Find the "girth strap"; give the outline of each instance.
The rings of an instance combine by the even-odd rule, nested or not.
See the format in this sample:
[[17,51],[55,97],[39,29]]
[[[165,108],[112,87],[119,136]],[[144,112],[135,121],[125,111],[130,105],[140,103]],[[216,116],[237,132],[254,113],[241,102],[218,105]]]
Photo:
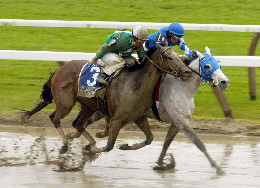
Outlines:
[[102,99],[98,97],[97,100],[98,106],[100,110],[104,115],[109,116],[109,113],[106,101],[105,98],[103,101]]

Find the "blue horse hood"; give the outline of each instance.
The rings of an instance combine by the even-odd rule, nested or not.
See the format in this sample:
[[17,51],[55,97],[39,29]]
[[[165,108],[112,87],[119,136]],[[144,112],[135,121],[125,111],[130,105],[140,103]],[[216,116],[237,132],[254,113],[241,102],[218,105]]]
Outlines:
[[[217,69],[221,69],[221,68],[218,62],[214,57],[209,54],[205,53],[203,53],[203,55],[205,58],[204,60],[200,60],[201,71],[202,79],[202,80],[206,83],[210,82],[204,78],[203,77],[210,78],[211,78],[213,74]],[[212,67],[211,70],[206,70],[205,65],[210,65]]]

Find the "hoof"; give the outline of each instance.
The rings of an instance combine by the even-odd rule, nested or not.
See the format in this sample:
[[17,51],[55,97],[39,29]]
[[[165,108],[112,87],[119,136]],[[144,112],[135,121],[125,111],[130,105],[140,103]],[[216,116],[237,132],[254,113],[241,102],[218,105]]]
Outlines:
[[218,167],[216,171],[217,175],[224,175],[226,173],[221,169],[223,168]]
[[153,167],[154,170],[166,170],[175,168],[175,166],[176,164],[173,156],[170,152],[169,154],[165,154],[167,155],[164,160],[166,160],[166,162],[161,161],[157,161],[158,166]]
[[86,145],[83,149],[88,152],[92,151],[91,150],[91,145]]
[[124,144],[120,146],[119,149],[122,150],[131,150],[131,148],[128,144]]
[[65,134],[67,135],[65,136],[68,141],[69,141],[73,140],[72,133],[67,133],[69,134]]
[[161,166],[157,165],[159,166],[155,166],[154,165],[153,170],[166,170],[166,167],[165,166]]
[[172,164],[157,164],[159,165],[152,168],[155,170],[163,170],[174,169],[175,167],[175,163],[170,163]]
[[75,138],[79,138],[81,134],[80,132],[76,132],[75,134],[75,132],[71,132],[71,133],[66,134],[66,138],[69,140],[73,140]]
[[60,150],[60,154],[63,154],[67,152],[68,150],[68,146],[62,146],[62,148]]
[[97,132],[96,135],[97,138],[103,138],[107,136],[109,135],[107,135],[103,132]]
[[20,118],[21,122],[24,123],[26,123],[24,122],[32,116],[28,113],[30,112],[24,111],[26,112],[23,112]]

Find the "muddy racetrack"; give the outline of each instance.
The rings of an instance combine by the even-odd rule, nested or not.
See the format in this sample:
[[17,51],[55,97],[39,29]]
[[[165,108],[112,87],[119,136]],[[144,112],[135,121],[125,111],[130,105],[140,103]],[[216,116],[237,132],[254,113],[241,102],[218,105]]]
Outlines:
[[[205,157],[183,134],[178,134],[176,138],[168,150],[169,154],[173,154],[176,164],[174,169],[163,171],[156,171],[152,168],[156,166],[156,161],[160,153],[167,129],[168,124],[161,124],[151,119],[150,122],[154,136],[154,141],[151,145],[136,151],[122,151],[117,148],[121,144],[128,143],[132,144],[144,139],[143,133],[136,128],[135,125],[128,125],[121,131],[115,147],[112,151],[98,155],[86,155],[81,148],[87,143],[84,138],[76,139],[70,143],[68,154],[59,154],[59,150],[61,143],[57,132],[50,122],[47,114],[38,114],[29,121],[23,123],[19,122],[17,114],[10,115],[1,118],[0,133],[0,185],[6,188],[11,187],[102,187],[208,187],[260,187],[260,137],[251,135],[258,135],[259,125],[250,123],[222,120],[217,121],[193,120],[191,123],[201,139],[205,144],[209,152],[215,161],[222,167],[226,174],[222,176],[217,176],[214,169],[210,165]],[[69,128],[74,117],[73,114],[61,122],[66,133],[74,129]],[[93,136],[97,130],[103,129],[103,122],[102,120],[92,126],[89,130]],[[97,139],[97,146],[103,146],[106,144],[106,139]],[[167,155],[167,162],[171,162],[171,156]]]

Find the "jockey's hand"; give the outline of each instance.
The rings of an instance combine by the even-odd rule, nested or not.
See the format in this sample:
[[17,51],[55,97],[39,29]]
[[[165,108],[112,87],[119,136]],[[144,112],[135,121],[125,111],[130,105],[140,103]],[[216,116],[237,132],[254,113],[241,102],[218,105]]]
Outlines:
[[97,62],[97,66],[98,65],[102,67],[105,67],[106,65],[100,58]]
[[137,63],[140,64],[142,64],[144,62],[145,58],[146,57],[142,57],[142,58],[137,59]]
[[196,54],[196,50],[193,50],[192,53],[192,58],[195,59],[198,57],[197,52]]
[[97,64],[97,61],[94,60],[94,57],[91,61],[92,64]]

